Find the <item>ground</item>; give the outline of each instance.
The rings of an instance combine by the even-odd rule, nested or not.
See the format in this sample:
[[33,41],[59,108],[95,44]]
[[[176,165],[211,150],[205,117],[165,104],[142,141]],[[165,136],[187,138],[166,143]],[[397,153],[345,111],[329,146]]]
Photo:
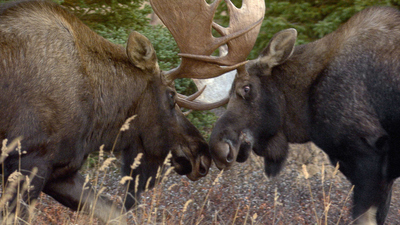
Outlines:
[[[277,178],[269,179],[263,173],[263,163],[259,157],[253,155],[246,163],[237,164],[230,170],[221,172],[213,165],[208,176],[195,182],[189,180],[172,172],[166,176],[165,180],[154,189],[145,193],[142,197],[141,205],[135,210],[128,212],[129,224],[213,224],[217,225],[236,224],[352,224],[351,218],[352,186],[340,172],[335,172],[335,168],[330,165],[324,153],[311,144],[304,145],[292,145],[288,162],[281,174]],[[62,206],[46,195],[42,195],[36,207],[36,218],[33,224],[100,224],[96,219],[91,220],[86,216],[77,214]],[[118,183],[121,178],[116,170],[113,170],[98,182],[108,188],[104,191],[108,197],[120,202],[124,192],[123,186]],[[391,208],[387,219],[386,224],[400,224],[400,179],[394,185]],[[86,170],[94,178],[96,171]],[[305,175],[304,166],[307,171]]]

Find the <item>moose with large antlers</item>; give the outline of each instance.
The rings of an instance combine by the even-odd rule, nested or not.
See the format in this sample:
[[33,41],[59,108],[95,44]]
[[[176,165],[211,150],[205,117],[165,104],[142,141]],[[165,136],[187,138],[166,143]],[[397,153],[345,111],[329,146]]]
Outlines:
[[280,171],[288,153],[288,143],[301,143],[312,141],[326,152],[334,166],[338,163],[341,171],[354,185],[354,201],[353,216],[358,224],[384,224],[390,204],[393,181],[400,176],[400,45],[400,12],[394,8],[374,7],[358,13],[334,32],[314,42],[294,47],[298,31],[291,29],[284,30],[274,35],[267,47],[262,51],[258,58],[239,68],[230,93],[230,97],[226,112],[217,122],[210,138],[210,150],[217,167],[224,169],[228,168],[236,161],[242,162],[246,160],[251,150],[264,158],[266,175],[275,176]]
[[[213,16],[221,0],[209,4],[202,0],[195,1],[181,0],[167,1],[151,0],[152,7],[171,31],[181,50],[182,62],[178,68],[168,72],[160,71],[154,50],[148,39],[135,31],[130,34],[126,48],[113,44],[96,34],[70,13],[55,3],[40,0],[4,3],[0,8],[0,138],[10,140],[22,138],[20,151],[3,152],[3,156],[8,155],[2,163],[2,173],[6,180],[16,170],[24,177],[31,177],[28,185],[34,188],[22,194],[23,200],[28,203],[37,198],[42,191],[71,209],[92,212],[103,221],[118,224],[126,222],[117,220],[124,213],[104,197],[97,198],[92,188],[84,188],[85,180],[78,171],[90,152],[96,151],[103,143],[109,151],[115,143],[115,151],[122,153],[122,172],[133,177],[132,183],[138,183],[137,187],[131,184],[124,208],[129,209],[136,203],[138,195],[145,189],[147,183],[153,186],[157,170],[170,151],[172,155],[171,162],[177,173],[185,175],[192,180],[197,180],[207,174],[211,161],[208,145],[200,133],[184,116],[179,106],[196,109],[209,109],[224,103],[204,105],[177,94],[173,85],[174,79],[185,77],[205,78],[214,77],[243,64],[256,39],[265,8],[263,1],[244,1],[240,10],[227,0],[231,17],[231,26],[224,28],[213,22]],[[3,212],[19,213],[21,219],[25,213],[24,207],[16,207],[16,192],[9,200],[8,209]],[[212,53],[222,45],[228,45],[228,54],[223,57],[212,57]],[[120,128],[126,120],[135,115],[130,129],[119,134]],[[131,166],[138,153],[144,153],[139,167],[131,172]],[[212,27],[220,33],[222,37],[213,37],[211,33]],[[21,185],[26,184],[27,179],[23,179]],[[7,183],[5,189],[13,187]]]

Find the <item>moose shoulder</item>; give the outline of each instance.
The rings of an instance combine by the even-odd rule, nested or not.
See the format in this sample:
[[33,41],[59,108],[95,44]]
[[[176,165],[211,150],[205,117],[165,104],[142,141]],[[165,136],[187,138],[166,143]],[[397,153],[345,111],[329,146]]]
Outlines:
[[211,136],[210,143],[211,153],[216,164],[220,169],[230,167],[234,161],[242,161],[246,160],[250,150],[264,157],[266,174],[274,176],[279,172],[286,158],[289,142],[303,143],[311,140],[328,154],[333,164],[339,163],[340,169],[355,186],[353,216],[359,224],[383,224],[389,208],[393,181],[400,176],[400,49],[400,12],[392,8],[380,7],[373,7],[356,14],[336,31],[315,42],[294,47],[297,33],[294,29],[285,30],[276,34],[258,58],[249,62],[245,69],[239,69],[231,90],[227,111],[217,122]]

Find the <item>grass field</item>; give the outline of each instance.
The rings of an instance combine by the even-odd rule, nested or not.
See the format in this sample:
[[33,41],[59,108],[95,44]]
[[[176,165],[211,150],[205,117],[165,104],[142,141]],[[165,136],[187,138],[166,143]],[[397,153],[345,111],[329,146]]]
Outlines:
[[[127,213],[128,224],[165,224],[169,225],[184,224],[213,224],[217,225],[236,224],[352,224],[351,209],[352,186],[341,173],[336,171],[334,167],[330,165],[325,155],[313,145],[291,145],[291,153],[287,164],[282,173],[276,178],[268,179],[263,172],[263,163],[260,158],[252,155],[248,161],[242,164],[237,164],[230,170],[221,172],[213,165],[208,176],[196,182],[192,182],[185,177],[179,176],[173,171],[165,176],[159,185],[153,189],[143,194],[139,207]],[[40,225],[55,224],[59,225],[86,224],[101,224],[97,219],[90,216],[74,212],[54,201],[51,197],[42,194],[32,211],[34,216],[28,224]],[[84,168],[82,172],[90,177],[90,183],[97,185],[98,190],[103,189],[102,194],[121,203],[124,192],[124,186],[119,183],[121,177],[118,170],[118,161],[113,161],[106,173],[98,172],[99,165],[91,168]],[[395,183],[392,204],[386,224],[400,224],[400,191],[398,182]]]

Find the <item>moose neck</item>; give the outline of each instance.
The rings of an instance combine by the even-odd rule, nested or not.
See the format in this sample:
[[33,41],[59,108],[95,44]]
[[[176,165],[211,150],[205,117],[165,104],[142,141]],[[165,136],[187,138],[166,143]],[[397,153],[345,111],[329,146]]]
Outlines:
[[323,38],[308,44],[296,46],[293,55],[284,63],[273,69],[272,73],[274,78],[279,85],[279,88],[284,96],[285,100],[285,111],[283,129],[290,143],[302,143],[310,141],[309,132],[310,127],[309,108],[308,101],[311,87],[318,77],[328,64],[330,58],[334,55],[336,50],[332,47],[336,41],[333,35],[329,35]]
[[90,37],[76,39],[79,40],[78,47],[83,69],[84,75],[90,89],[90,93],[92,101],[92,127],[87,141],[90,149],[96,148],[103,143],[106,149],[111,149],[118,135],[119,130],[126,119],[135,114],[135,107],[140,96],[146,86],[147,82],[142,71],[132,65],[127,56],[125,49],[121,46],[113,44],[91,31],[85,31]]

